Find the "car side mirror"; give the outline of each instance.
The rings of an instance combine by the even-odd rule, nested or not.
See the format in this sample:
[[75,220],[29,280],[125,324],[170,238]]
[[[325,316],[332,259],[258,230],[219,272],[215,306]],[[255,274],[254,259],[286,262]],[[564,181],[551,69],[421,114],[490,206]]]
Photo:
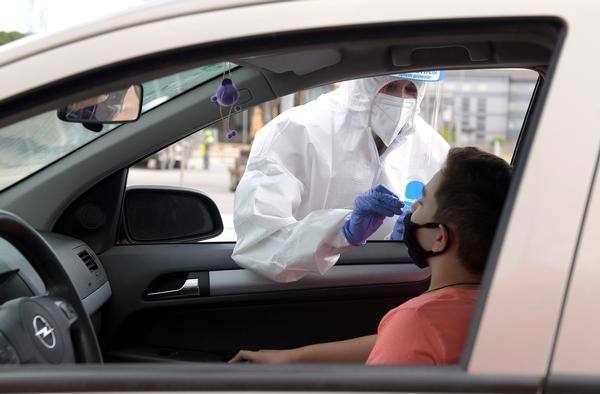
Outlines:
[[198,241],[209,239],[220,235],[224,229],[220,213],[213,200],[199,191],[177,187],[159,186],[133,186],[127,188],[124,200],[124,209],[123,222],[126,239],[132,243],[164,243]]
[[102,94],[70,104],[58,110],[57,113],[58,118],[64,121],[69,122],[81,123],[90,125],[118,123],[126,123],[135,121],[141,116],[143,89],[141,85],[131,85],[129,88]]

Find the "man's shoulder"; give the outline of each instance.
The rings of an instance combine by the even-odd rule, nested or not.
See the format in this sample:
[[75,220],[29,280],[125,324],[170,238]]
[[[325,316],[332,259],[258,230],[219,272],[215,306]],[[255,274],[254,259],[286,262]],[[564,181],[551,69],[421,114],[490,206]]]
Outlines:
[[412,298],[404,303],[391,310],[390,312],[398,312],[408,310],[416,312],[426,307],[431,303],[433,299],[427,292],[416,297]]
[[477,290],[455,289],[444,289],[441,291],[437,291],[429,293],[424,293],[407,301],[390,311],[396,313],[407,310],[416,313],[426,312],[433,309],[437,310],[443,304],[445,309],[450,305],[464,306],[470,308],[476,301],[479,293]]
[[431,302],[431,298],[425,293],[411,299],[396,307],[392,309],[385,315],[384,320],[388,321],[400,318],[404,319],[409,316],[418,315]]

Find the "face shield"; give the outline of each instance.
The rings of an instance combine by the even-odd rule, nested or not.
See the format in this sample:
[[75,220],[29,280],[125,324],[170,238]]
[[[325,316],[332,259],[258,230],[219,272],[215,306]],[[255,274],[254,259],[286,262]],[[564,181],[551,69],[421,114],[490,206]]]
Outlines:
[[[438,120],[441,104],[442,85],[444,77],[444,71],[432,71],[428,72],[423,72],[395,74],[391,77],[398,78],[398,82],[407,83],[409,82],[417,86],[416,107],[414,111],[411,115],[413,119],[418,114],[427,123],[433,128],[437,130]],[[411,151],[410,163],[414,163],[420,160],[424,160],[423,166],[427,168],[431,165],[435,142],[435,138],[430,138],[424,146],[414,147]],[[411,205],[421,197],[424,184],[424,180],[419,178],[413,178],[408,181],[405,192],[404,200],[406,212],[410,210]],[[406,100],[411,100],[413,95],[402,94],[402,97]],[[400,130],[395,130],[394,138],[397,136]],[[405,125],[400,123],[400,129]],[[385,93],[385,89],[382,89],[381,93]],[[404,111],[405,107],[401,107],[401,111]],[[426,89],[429,93],[425,96]]]
[[[415,115],[421,113],[421,106],[427,86],[432,82],[439,82],[443,79],[443,71],[431,71],[429,72],[422,72],[395,74],[389,75],[393,79],[381,87],[372,101],[369,123],[372,131],[377,135],[387,147],[396,139],[404,127],[412,126]],[[432,111],[428,102],[425,103],[427,112],[431,111],[431,115],[423,113],[434,129],[437,124],[437,116],[441,102],[441,83],[436,83],[433,99],[435,104]],[[430,119],[434,120],[433,125]]]
[[[438,123],[441,107],[441,103],[445,73],[444,71],[425,71],[420,72],[393,74],[393,77],[409,80],[421,86],[419,93],[418,108],[418,112],[425,121],[432,127],[437,130]],[[425,98],[425,90],[428,90],[427,98]]]
[[[414,115],[419,114],[420,118],[430,125],[433,129],[437,130],[439,115],[441,108],[441,103],[443,83],[445,71],[426,71],[422,72],[395,74],[391,75],[396,78],[401,78],[405,80],[413,82],[418,87],[417,104],[416,110]],[[428,166],[432,159],[434,139],[432,138],[426,149],[425,161],[425,165]],[[426,90],[430,93],[425,97]]]

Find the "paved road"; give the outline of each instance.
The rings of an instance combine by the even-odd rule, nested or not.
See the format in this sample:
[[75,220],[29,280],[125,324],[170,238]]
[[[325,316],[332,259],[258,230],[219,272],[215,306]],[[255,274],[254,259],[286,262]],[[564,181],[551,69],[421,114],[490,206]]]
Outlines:
[[224,230],[220,237],[211,239],[210,242],[219,241],[233,241],[236,239],[233,227],[233,209],[234,193],[229,191],[229,183],[230,181],[228,167],[232,166],[233,159],[229,158],[212,158],[210,170],[202,170],[202,158],[193,158],[190,162],[189,169],[183,171],[178,169],[170,170],[145,169],[139,168],[131,168],[129,172],[128,185],[157,185],[180,186],[191,188],[201,191],[211,197],[215,202],[220,210],[224,226]]

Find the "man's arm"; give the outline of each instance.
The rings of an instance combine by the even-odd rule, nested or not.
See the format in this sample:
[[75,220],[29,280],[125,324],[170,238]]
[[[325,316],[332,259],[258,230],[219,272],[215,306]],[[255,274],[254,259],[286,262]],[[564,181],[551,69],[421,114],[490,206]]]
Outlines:
[[376,341],[377,335],[370,335],[352,339],[311,345],[293,349],[279,350],[266,350],[252,351],[242,350],[229,362],[232,363],[246,361],[258,363],[268,363],[272,364],[291,363],[365,363]]

